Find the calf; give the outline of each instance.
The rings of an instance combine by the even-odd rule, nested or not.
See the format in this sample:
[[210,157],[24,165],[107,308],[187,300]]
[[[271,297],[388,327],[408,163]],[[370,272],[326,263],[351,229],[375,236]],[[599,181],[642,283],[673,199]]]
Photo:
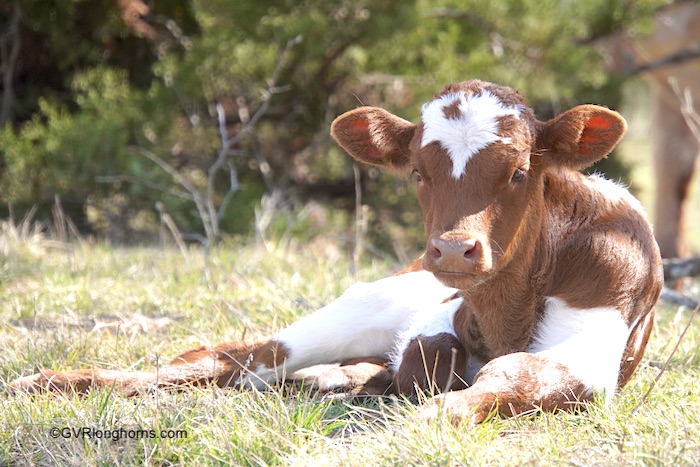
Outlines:
[[568,410],[597,396],[609,397],[629,380],[644,351],[653,321],[653,307],[663,286],[659,252],[639,203],[620,187],[598,176],[583,177],[577,170],[605,156],[621,138],[627,126],[619,114],[598,106],[579,106],[546,123],[537,121],[518,93],[509,88],[474,80],[448,86],[423,107],[420,124],[413,124],[379,108],[363,107],[339,116],[330,130],[340,145],[359,161],[413,174],[423,212],[427,242],[424,256],[399,274],[368,284],[355,284],[333,303],[282,330],[272,339],[256,343],[232,343],[186,352],[156,373],[91,370],[40,373],[11,382],[14,390],[87,390],[93,386],[115,385],[131,393],[157,386],[213,382],[221,386],[263,386],[294,371],[321,363],[345,362],[319,378],[321,390],[341,388],[352,393],[414,392],[418,389],[455,390],[432,398],[423,411],[433,416],[441,403],[454,420],[483,421],[494,408],[509,416],[533,410]]

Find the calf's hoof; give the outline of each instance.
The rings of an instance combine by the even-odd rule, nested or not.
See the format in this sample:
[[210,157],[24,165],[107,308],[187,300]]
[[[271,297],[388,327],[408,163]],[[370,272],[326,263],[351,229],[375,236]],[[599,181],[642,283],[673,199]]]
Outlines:
[[427,400],[424,405],[419,408],[414,416],[418,420],[431,422],[440,419],[444,419],[456,426],[460,426],[466,424],[473,427],[488,419],[491,414],[494,407],[478,394],[472,394],[469,388],[463,390],[444,393]]
[[318,388],[321,393],[343,393],[351,396],[384,395],[390,392],[393,379],[391,372],[381,363],[375,363],[364,361],[362,362],[342,365],[325,372],[318,377]]

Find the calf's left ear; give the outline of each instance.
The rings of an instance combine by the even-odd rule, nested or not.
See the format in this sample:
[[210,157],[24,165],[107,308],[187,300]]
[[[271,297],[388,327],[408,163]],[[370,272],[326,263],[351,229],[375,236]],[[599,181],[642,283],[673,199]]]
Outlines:
[[331,133],[333,137],[351,156],[360,161],[377,166],[398,170],[406,168],[410,161],[409,145],[415,131],[415,125],[380,108],[372,107],[361,107],[337,117],[331,126]]
[[592,105],[580,105],[545,123],[539,132],[537,145],[546,161],[554,165],[562,165],[577,169],[586,167],[596,162],[609,154],[618,143],[626,131],[627,125],[625,121],[618,113],[603,107]]

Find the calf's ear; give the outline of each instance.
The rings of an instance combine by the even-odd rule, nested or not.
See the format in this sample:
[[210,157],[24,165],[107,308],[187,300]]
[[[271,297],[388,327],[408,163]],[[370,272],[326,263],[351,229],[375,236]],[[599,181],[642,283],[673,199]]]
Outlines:
[[603,107],[592,105],[584,105],[576,107],[545,123],[539,133],[537,146],[542,152],[543,157],[551,164],[579,169],[589,166],[609,154],[621,139],[627,128],[626,122],[618,113]]
[[409,145],[417,126],[392,114],[384,109],[373,107],[361,107],[337,117],[331,126],[331,134],[338,144],[342,147],[354,158],[365,163],[397,170],[405,169],[410,161]]

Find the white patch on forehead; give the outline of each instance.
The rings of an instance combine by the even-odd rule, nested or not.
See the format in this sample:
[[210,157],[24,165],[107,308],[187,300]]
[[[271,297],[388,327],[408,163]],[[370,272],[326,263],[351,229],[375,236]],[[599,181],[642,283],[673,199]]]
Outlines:
[[[488,91],[484,91],[477,95],[468,95],[464,92],[448,94],[425,104],[422,109],[422,120],[424,125],[421,148],[433,142],[439,142],[447,152],[453,163],[452,177],[459,179],[464,173],[468,162],[472,156],[496,141],[511,145],[512,139],[498,137],[499,125],[499,118],[510,115],[519,118],[520,112],[519,106],[506,106],[498,98]],[[458,115],[450,119],[445,113],[445,108],[457,104]]]

